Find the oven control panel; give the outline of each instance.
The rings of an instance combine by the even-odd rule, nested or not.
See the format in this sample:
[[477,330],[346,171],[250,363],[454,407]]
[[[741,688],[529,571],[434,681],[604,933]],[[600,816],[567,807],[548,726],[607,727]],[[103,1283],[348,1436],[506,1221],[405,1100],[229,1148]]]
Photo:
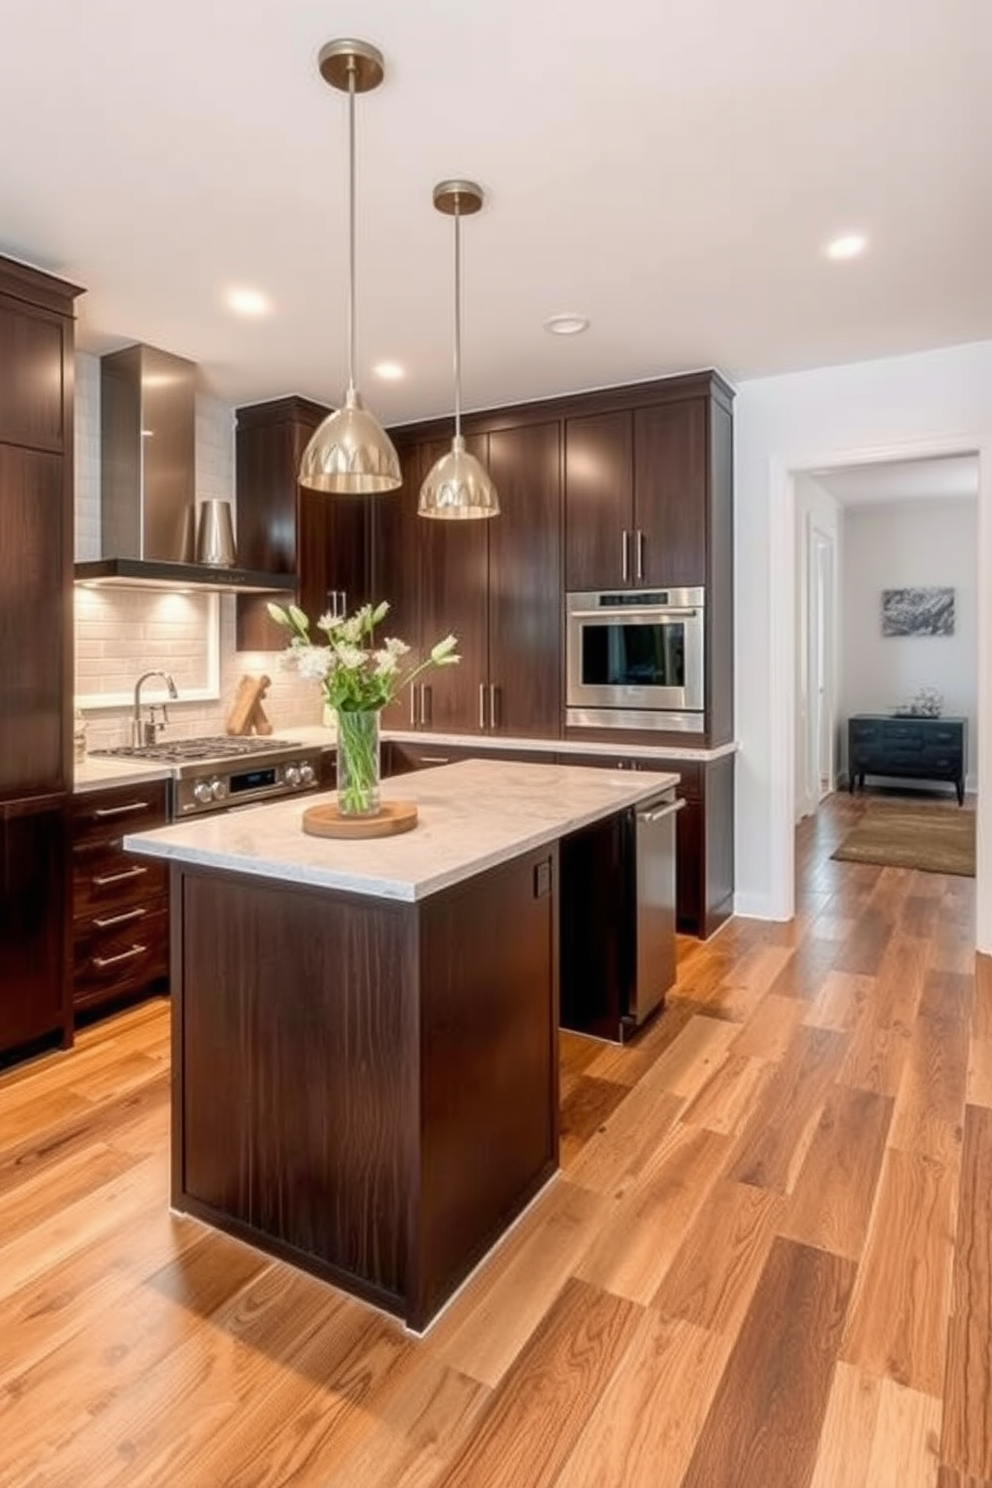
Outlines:
[[254,762],[244,759],[233,762],[205,762],[201,771],[183,776],[174,783],[174,818],[179,819],[212,811],[231,809],[239,805],[254,804],[318,788],[320,773],[319,750],[310,754],[286,759]]

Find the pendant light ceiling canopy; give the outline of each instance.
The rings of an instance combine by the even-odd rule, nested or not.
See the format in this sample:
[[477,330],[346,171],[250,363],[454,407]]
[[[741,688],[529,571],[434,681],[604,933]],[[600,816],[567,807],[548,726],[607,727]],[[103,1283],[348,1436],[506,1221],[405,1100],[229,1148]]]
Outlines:
[[483,200],[483,190],[473,182],[461,180],[446,180],[435,186],[433,196],[434,207],[440,212],[454,217],[455,262],[454,347],[455,425],[452,448],[434,464],[421,486],[417,513],[424,517],[450,520],[487,518],[499,514],[498,495],[488,473],[479,460],[467,451],[461,432],[461,390],[460,386],[461,296],[460,218],[480,211]]
[[349,95],[349,302],[348,325],[348,383],[343,406],[328,416],[316,429],[303,454],[299,474],[300,484],[322,493],[345,495],[381,494],[400,487],[402,479],[397,453],[385,431],[365,408],[355,383],[355,94],[376,89],[385,74],[382,54],[371,43],[343,38],[325,44],[319,55],[319,68],[324,81]]

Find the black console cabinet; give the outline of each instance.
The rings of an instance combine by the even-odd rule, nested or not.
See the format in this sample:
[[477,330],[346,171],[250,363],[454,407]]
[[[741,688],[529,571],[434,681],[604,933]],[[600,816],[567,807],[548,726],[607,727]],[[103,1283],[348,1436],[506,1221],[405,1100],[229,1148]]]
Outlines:
[[954,784],[959,805],[963,803],[965,770],[966,718],[875,715],[864,714],[851,717],[848,722],[848,764],[849,790],[853,793],[856,782],[863,787],[866,775],[896,776],[918,780],[946,781]]

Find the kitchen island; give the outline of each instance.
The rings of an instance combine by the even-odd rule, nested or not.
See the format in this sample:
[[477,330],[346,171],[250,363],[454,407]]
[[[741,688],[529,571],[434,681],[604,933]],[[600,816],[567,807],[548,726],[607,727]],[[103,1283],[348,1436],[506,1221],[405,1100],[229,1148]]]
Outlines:
[[614,774],[593,768],[473,760],[383,782],[383,799],[416,801],[420,823],[407,835],[371,840],[332,840],[303,833],[302,812],[324,798],[290,799],[127,837],[127,850],[169,860],[173,1015],[172,1204],[197,1216],[400,1315],[413,1330],[423,1329],[464,1277],[556,1170],[558,1155],[558,843],[573,831],[650,800],[678,781],[669,773]]

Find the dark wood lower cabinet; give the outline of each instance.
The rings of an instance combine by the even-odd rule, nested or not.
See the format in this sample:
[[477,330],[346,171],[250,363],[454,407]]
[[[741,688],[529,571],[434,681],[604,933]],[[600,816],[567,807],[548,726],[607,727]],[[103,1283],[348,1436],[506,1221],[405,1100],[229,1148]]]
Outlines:
[[201,869],[172,868],[174,1067],[172,1204],[402,1315],[412,1328],[420,1330],[556,1167],[558,1150],[557,981],[557,847],[527,854],[412,905]]
[[68,917],[65,883],[68,848],[68,798],[61,793],[0,802],[0,1053],[55,1035],[66,1046],[72,1041],[68,969]]

